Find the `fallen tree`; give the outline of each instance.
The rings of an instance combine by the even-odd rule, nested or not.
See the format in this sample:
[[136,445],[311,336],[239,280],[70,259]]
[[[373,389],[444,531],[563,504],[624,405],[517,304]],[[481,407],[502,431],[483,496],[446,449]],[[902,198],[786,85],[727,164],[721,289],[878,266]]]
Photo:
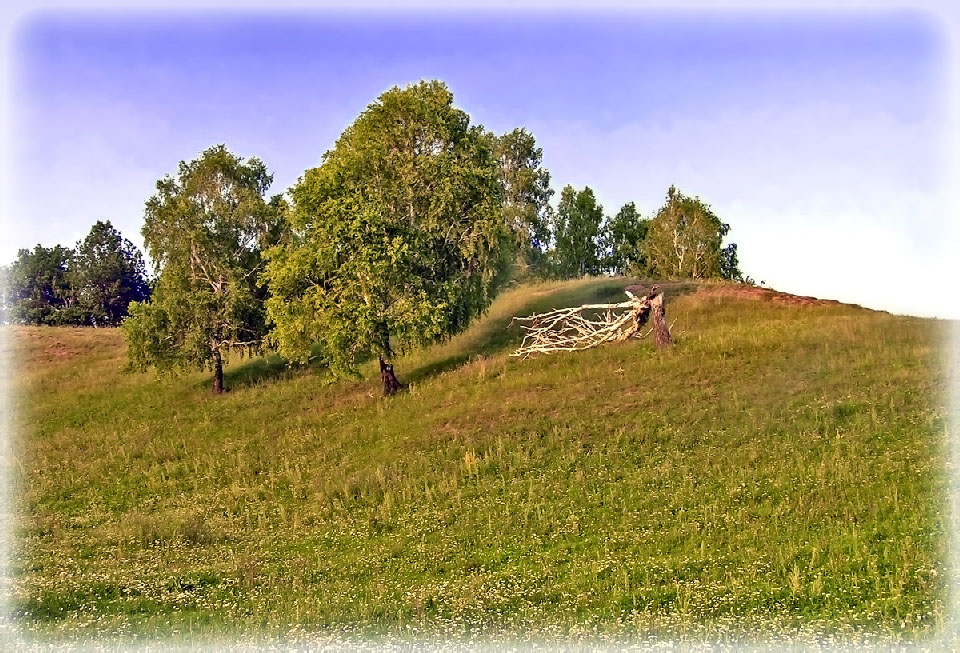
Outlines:
[[[580,306],[557,309],[545,313],[513,318],[525,332],[521,345],[511,356],[528,357],[533,354],[586,350],[608,342],[620,342],[634,337],[643,338],[652,332],[657,347],[662,348],[671,345],[673,341],[666,323],[663,295],[654,285],[646,295],[639,297],[628,289],[623,290],[629,301],[612,304],[585,304]],[[641,333],[650,318],[652,312],[654,325],[645,333]]]

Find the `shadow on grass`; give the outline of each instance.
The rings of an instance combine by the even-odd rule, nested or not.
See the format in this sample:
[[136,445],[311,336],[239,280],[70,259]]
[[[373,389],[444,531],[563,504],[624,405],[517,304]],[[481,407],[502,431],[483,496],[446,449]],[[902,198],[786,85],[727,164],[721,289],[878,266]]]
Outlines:
[[511,324],[514,316],[520,317],[568,306],[575,306],[587,303],[617,303],[627,299],[623,291],[627,286],[636,285],[643,286],[647,289],[654,284],[659,284],[668,299],[695,292],[699,284],[682,282],[661,282],[622,278],[599,279],[594,282],[556,288],[531,293],[527,300],[515,308],[510,315],[485,316],[476,331],[462,334],[463,345],[457,352],[417,366],[404,374],[404,381],[415,383],[436,375],[456,369],[476,357],[490,356],[518,346],[522,340],[523,333],[518,324]]
[[[623,290],[632,285],[648,286],[658,283],[669,299],[696,291],[697,283],[673,282],[656,282],[625,278],[610,278],[590,282],[531,291],[522,303],[514,307],[509,314],[486,315],[471,329],[457,337],[460,342],[456,352],[437,357],[407,370],[397,367],[403,384],[416,382],[459,368],[475,357],[491,356],[517,346],[522,340],[522,332],[518,324],[511,324],[514,316],[526,316],[566,306],[574,306],[586,303],[614,303],[626,300]],[[297,375],[322,369],[323,365],[316,361],[304,366],[290,365],[278,355],[270,354],[227,365],[224,370],[224,383],[226,390],[249,387],[290,378]],[[197,386],[212,387],[212,375]]]
[[224,369],[224,384],[228,389],[252,386],[289,377],[298,371],[298,367],[288,365],[287,361],[275,354],[270,354],[265,356],[249,359],[238,364],[229,366]]
[[[280,381],[309,372],[317,372],[325,369],[318,359],[305,365],[291,364],[277,354],[268,354],[263,356],[243,359],[239,361],[231,362],[224,366],[224,386],[226,391]],[[205,387],[209,389],[213,383],[213,375],[209,374],[203,381],[198,383],[198,387]]]
[[405,372],[398,370],[398,374],[402,375],[402,381],[404,385],[411,383],[416,383],[426,379],[458,368],[469,361],[472,355],[477,354],[462,353],[458,353],[419,366],[409,371]]

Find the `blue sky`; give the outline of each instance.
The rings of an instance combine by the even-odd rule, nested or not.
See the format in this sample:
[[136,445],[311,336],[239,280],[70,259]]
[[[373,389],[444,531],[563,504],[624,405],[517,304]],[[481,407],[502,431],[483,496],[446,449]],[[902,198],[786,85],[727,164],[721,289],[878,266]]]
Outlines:
[[20,22],[13,41],[9,212],[0,254],[0,263],[12,261],[19,247],[75,243],[96,219],[108,219],[139,246],[143,206],[158,178],[212,144],[223,142],[238,155],[262,157],[275,176],[273,192],[282,192],[319,159],[356,115],[388,87],[436,77],[450,84],[457,105],[497,133],[523,125],[535,134],[558,192],[565,184],[592,186],[609,215],[630,200],[648,217],[661,203],[670,183],[706,201],[732,228],[729,239],[738,243],[743,272],[780,290],[839,299],[897,312],[960,318],[960,310],[936,283],[952,277],[946,193],[946,40],[935,18],[918,12],[715,11],[500,12],[280,12],[208,13],[36,12]]

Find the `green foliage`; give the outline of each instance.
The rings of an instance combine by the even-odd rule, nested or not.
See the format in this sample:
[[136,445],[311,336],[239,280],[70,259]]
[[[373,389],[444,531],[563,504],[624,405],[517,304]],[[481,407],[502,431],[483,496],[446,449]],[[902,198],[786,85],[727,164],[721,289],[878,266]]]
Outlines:
[[550,174],[542,165],[542,149],[538,147],[532,134],[523,128],[517,128],[499,137],[496,143],[496,154],[500,164],[502,181],[504,188],[504,218],[513,236],[518,253],[518,263],[525,269],[542,272],[544,262],[544,251],[550,239],[550,207],[548,203],[553,192],[550,186]]
[[386,91],[346,129],[318,167],[308,171],[291,191],[294,205],[291,217],[293,234],[289,243],[270,251],[266,275],[273,293],[266,306],[273,327],[271,336],[281,354],[291,360],[307,361],[314,343],[320,343],[321,355],[337,374],[354,373],[358,362],[372,355],[384,356],[445,338],[465,328],[491,301],[499,273],[504,269],[510,236],[504,222],[501,177],[492,136],[479,126],[471,126],[468,114],[454,107],[452,94],[443,83],[433,81]]
[[604,267],[611,273],[621,275],[646,276],[649,272],[644,243],[651,221],[642,218],[632,201],[622,207],[614,217],[607,221],[603,228],[602,241],[605,254]]
[[655,275],[665,278],[690,278],[694,279],[713,278],[739,279],[740,275],[737,265],[736,247],[721,249],[721,242],[730,230],[729,225],[721,222],[708,206],[697,197],[686,197],[672,185],[668,191],[666,201],[652,220],[646,238],[645,252],[651,269]]
[[602,269],[600,246],[601,225],[604,218],[602,206],[598,202],[589,186],[578,192],[569,184],[563,188],[557,210],[554,217],[554,230],[555,245],[551,253],[553,258],[555,274],[562,278],[567,278],[601,274]]
[[33,251],[21,249],[15,262],[3,268],[0,286],[0,307],[3,311],[2,320],[14,323],[40,325],[116,326],[127,313],[128,303],[149,297],[149,287],[144,275],[144,266],[141,254],[129,240],[124,240],[109,222],[97,221],[84,241],[77,243],[76,250],[58,245],[48,248],[38,245]]
[[753,285],[752,281],[749,276],[745,278],[739,268],[739,264],[736,243],[731,243],[721,249],[720,256],[720,277],[723,279],[741,282]]
[[181,162],[176,177],[167,176],[157,182],[157,193],[147,201],[143,234],[146,246],[159,274],[150,302],[132,304],[129,317],[123,324],[132,366],[142,369],[152,365],[163,371],[192,366],[217,368],[227,350],[260,351],[266,331],[263,305],[267,291],[259,285],[262,250],[278,242],[282,234],[283,201],[275,198],[268,204],[263,198],[272,180],[263,162],[253,157],[245,163],[221,145],[208,149],[192,162]]
[[76,301],[79,323],[96,326],[117,326],[127,314],[128,306],[133,301],[141,302],[149,298],[149,289],[145,275],[145,267],[141,253],[129,240],[123,239],[118,231],[108,222],[97,221],[84,241],[78,244],[69,274],[69,278]]
[[15,324],[44,325],[58,325],[75,323],[75,296],[71,288],[69,271],[74,259],[74,250],[58,245],[51,248],[44,247],[38,244],[33,251],[20,249],[16,260],[5,270],[4,295],[5,320]]

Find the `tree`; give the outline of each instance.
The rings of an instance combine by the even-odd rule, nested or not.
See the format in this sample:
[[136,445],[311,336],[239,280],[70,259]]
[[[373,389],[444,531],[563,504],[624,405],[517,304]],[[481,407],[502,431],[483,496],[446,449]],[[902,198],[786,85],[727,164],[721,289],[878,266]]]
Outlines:
[[271,337],[281,354],[291,360],[307,361],[314,343],[319,343],[319,353],[335,374],[357,374],[356,365],[366,357],[379,356],[386,395],[400,387],[389,362],[396,352],[437,341],[459,331],[488,306],[511,248],[504,220],[500,172],[491,135],[479,126],[471,126],[468,114],[454,107],[452,94],[442,82],[432,81],[386,91],[343,132],[332,150],[325,153],[320,166],[307,171],[293,189],[292,242],[270,251],[267,275],[273,295],[267,302],[268,319],[273,323]]
[[737,252],[737,243],[731,243],[721,249],[720,274],[720,278],[728,280],[737,281],[743,283],[749,283],[748,278],[745,278],[739,268],[739,264]]
[[541,264],[544,250],[550,238],[550,207],[548,203],[554,192],[550,188],[550,174],[542,165],[542,149],[538,147],[532,134],[521,127],[501,135],[496,141],[496,153],[500,165],[503,188],[503,212],[506,223],[513,236],[518,253],[518,263],[526,268],[535,267]]
[[648,264],[644,249],[644,244],[651,220],[643,219],[633,203],[629,202],[622,207],[614,217],[607,221],[603,229],[602,240],[605,256],[604,267],[613,274],[642,276],[648,273]]
[[127,314],[129,304],[134,301],[141,302],[149,298],[149,287],[146,279],[144,262],[141,253],[129,240],[123,239],[118,231],[108,222],[97,221],[84,241],[77,244],[76,253],[69,277],[76,300],[78,323],[95,326],[107,325],[116,327]]
[[70,323],[74,299],[69,280],[69,270],[74,258],[73,250],[57,245],[49,249],[38,244],[33,250],[19,249],[17,258],[6,270],[4,288],[5,319],[12,323],[36,325],[58,325]]
[[553,253],[557,273],[562,277],[571,277],[601,274],[601,265],[599,246],[600,228],[604,218],[602,206],[597,202],[592,189],[586,187],[577,193],[572,186],[566,185],[562,191],[554,222],[555,247]]
[[223,392],[223,360],[230,350],[249,353],[261,351],[267,331],[264,310],[267,289],[260,284],[263,250],[277,243],[282,238],[284,202],[277,196],[268,203],[263,197],[273,180],[262,161],[253,157],[244,162],[221,145],[210,148],[190,163],[181,162],[176,177],[167,176],[157,182],[157,193],[146,202],[143,240],[159,274],[150,301],[131,304],[130,315],[122,325],[129,347],[130,363],[136,368],[156,367],[160,372],[195,366],[214,370],[213,392]]
[[726,275],[738,275],[735,245],[722,250],[721,241],[729,231],[729,225],[721,222],[708,206],[698,198],[686,197],[672,185],[667,194],[666,202],[651,221],[646,239],[645,252],[654,273],[661,277],[688,278],[696,279],[718,277],[735,278]]

